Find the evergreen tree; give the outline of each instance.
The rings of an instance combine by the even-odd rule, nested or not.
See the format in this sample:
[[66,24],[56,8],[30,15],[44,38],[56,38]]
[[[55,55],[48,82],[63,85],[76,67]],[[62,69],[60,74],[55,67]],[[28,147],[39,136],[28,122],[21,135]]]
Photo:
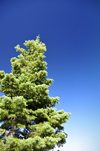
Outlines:
[[2,122],[0,129],[0,150],[5,151],[41,151],[53,149],[55,145],[62,146],[66,141],[67,134],[64,131],[64,127],[61,125],[69,120],[70,113],[67,113],[62,110],[58,111],[53,107],[58,103],[59,97],[51,97],[47,94],[49,94],[48,87],[53,83],[53,79],[47,79],[46,65],[47,65],[43,58],[45,58],[44,53],[46,51],[46,47],[44,43],[40,42],[38,35],[36,40],[31,40],[25,41],[24,45],[28,48],[26,49],[20,48],[20,44],[15,47],[16,51],[19,51],[20,53],[17,58],[15,57],[11,59],[12,69],[12,73],[8,74],[3,71],[0,71],[0,92],[2,92],[6,95],[0,97],[0,122]]

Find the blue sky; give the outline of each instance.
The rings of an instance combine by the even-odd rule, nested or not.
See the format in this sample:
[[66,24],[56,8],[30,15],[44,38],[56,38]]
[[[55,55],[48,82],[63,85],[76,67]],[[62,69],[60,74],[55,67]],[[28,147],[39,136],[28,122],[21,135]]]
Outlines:
[[64,109],[64,111],[72,113],[68,122],[64,125],[65,131],[68,135],[67,142],[64,147],[59,150],[64,151],[100,151],[100,91],[100,29],[100,0],[62,0],[22,0],[23,1],[17,0],[4,0],[6,1],[1,0],[0,3],[0,70],[4,70],[7,74],[11,72],[11,67],[10,60],[12,57],[16,57],[19,53],[15,51],[14,47],[18,44],[22,47],[25,40],[35,39],[38,34],[40,34],[40,40],[47,45],[47,49],[45,61],[49,64],[47,65],[48,77],[55,80],[50,89],[49,95],[52,97],[59,96],[60,100],[59,99],[60,104],[56,106],[57,110]]

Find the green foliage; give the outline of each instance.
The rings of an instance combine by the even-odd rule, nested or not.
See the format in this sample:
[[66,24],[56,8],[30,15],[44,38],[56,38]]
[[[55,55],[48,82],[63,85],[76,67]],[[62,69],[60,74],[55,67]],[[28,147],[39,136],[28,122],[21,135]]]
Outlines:
[[57,145],[59,146],[65,144],[67,135],[63,132],[64,128],[62,125],[64,123],[69,119],[70,113],[67,113],[62,110],[58,111],[52,108],[58,103],[59,97],[50,97],[49,94],[48,87],[53,83],[53,79],[47,79],[47,71],[45,71],[47,63],[43,59],[45,58],[44,53],[46,51],[46,47],[44,43],[40,42],[39,35],[35,40],[31,40],[25,41],[24,45],[29,49],[20,48],[20,45],[18,45],[14,48],[21,53],[17,58],[15,57],[11,59],[12,71],[10,74],[6,74],[4,71],[0,71],[0,92],[2,92],[6,95],[0,97],[0,122],[3,122],[0,129],[0,150],[5,151],[44,151],[44,149],[53,149]]

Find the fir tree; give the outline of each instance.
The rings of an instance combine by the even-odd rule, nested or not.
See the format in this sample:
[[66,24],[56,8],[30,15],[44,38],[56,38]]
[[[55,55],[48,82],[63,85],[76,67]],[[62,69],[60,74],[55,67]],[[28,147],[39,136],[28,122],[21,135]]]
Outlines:
[[67,113],[62,110],[58,111],[54,108],[55,104],[58,104],[59,97],[51,97],[47,94],[49,94],[48,87],[53,83],[52,79],[46,79],[47,74],[46,67],[47,63],[42,59],[45,58],[44,53],[46,51],[46,47],[44,43],[40,42],[38,35],[36,40],[31,40],[25,41],[24,45],[28,48],[26,49],[20,48],[20,44],[15,47],[16,51],[19,51],[20,53],[17,58],[15,57],[11,59],[12,69],[10,74],[5,73],[4,71],[0,71],[0,92],[2,92],[6,95],[0,97],[0,122],[2,122],[0,129],[0,150],[5,151],[41,151],[53,149],[55,145],[62,146],[66,141],[67,134],[64,131],[64,127],[61,125],[69,120],[70,113]]

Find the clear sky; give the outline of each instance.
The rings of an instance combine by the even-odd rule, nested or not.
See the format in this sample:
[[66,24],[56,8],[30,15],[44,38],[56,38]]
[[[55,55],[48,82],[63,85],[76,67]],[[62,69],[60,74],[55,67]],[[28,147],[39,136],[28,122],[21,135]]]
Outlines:
[[100,151],[100,0],[0,0],[0,70],[4,70],[7,74],[11,72],[11,67],[10,60],[12,57],[16,57],[19,53],[15,51],[14,46],[20,44],[22,48],[25,40],[35,39],[38,34],[40,34],[40,40],[47,45],[47,49],[45,61],[48,63],[48,77],[55,80],[52,86],[48,89],[50,90],[49,94],[51,97],[60,96],[60,101],[59,99],[60,104],[56,106],[57,110],[64,109],[64,111],[72,113],[68,122],[64,125],[65,131],[68,135],[67,142],[64,147],[59,150],[64,151]]

